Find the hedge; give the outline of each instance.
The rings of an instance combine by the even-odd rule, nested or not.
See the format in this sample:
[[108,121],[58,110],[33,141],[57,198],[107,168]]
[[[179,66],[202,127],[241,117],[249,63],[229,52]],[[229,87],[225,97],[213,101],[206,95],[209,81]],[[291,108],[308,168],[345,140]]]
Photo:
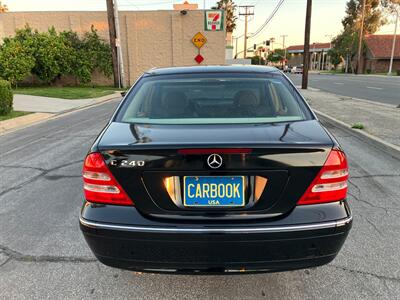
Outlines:
[[38,32],[27,25],[22,29],[17,29],[14,37],[5,37],[0,47],[0,77],[11,82],[13,86],[24,79],[31,74],[36,75],[44,84],[51,84],[56,82],[60,78],[65,75],[72,75],[82,84],[90,82],[92,74],[95,70],[99,71],[108,77],[112,76],[112,69],[111,48],[109,44],[101,39],[93,26],[89,32],[88,31],[79,36],[77,32],[67,31],[58,32],[52,27],[46,32]]
[[0,80],[0,115],[5,115],[10,114],[13,108],[13,95],[11,87],[11,85],[8,81],[2,80]]

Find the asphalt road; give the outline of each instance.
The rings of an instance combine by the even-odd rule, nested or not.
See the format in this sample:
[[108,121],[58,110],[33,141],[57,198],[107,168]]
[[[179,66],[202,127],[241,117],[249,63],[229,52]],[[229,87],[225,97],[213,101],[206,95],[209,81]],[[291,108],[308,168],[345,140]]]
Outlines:
[[117,103],[111,102],[81,111],[0,137],[0,299],[195,299],[400,299],[400,162],[365,143],[335,128],[330,128],[348,153],[351,172],[349,200],[354,214],[354,225],[342,251],[335,261],[324,267],[283,273],[228,276],[198,276],[141,274],[110,268],[102,265],[95,260],[84,241],[78,227],[78,214],[82,201],[81,179],[80,175],[82,161],[90,145],[109,117]]
[[[348,97],[363,99],[394,105],[400,105],[400,76],[389,77],[369,75],[370,76],[362,75],[341,75],[317,74],[309,73],[309,87],[316,88],[325,91]],[[290,79],[298,86],[301,86],[302,75],[289,74]]]

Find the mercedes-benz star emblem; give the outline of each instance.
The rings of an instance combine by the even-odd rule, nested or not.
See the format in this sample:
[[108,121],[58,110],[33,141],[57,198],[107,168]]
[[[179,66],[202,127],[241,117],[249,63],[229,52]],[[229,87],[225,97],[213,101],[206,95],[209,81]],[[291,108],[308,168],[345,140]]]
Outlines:
[[211,154],[207,159],[208,166],[213,169],[216,169],[222,166],[223,161],[221,156],[217,154]]

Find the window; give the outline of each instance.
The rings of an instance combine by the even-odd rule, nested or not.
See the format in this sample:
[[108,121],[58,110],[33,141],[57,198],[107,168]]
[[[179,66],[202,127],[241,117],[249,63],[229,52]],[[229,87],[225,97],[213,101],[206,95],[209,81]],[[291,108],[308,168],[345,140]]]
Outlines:
[[132,123],[167,124],[224,124],[285,122],[306,120],[310,118],[310,113],[292,86],[288,83],[286,78],[279,74],[259,76],[249,74],[231,75],[223,73],[215,74],[195,74],[152,76],[142,78],[129,95],[118,115],[116,121]]

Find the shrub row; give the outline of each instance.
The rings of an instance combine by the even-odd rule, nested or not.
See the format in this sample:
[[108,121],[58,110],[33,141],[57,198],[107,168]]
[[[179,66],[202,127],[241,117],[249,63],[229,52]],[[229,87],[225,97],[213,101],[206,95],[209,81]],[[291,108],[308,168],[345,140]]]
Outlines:
[[5,115],[9,114],[12,110],[13,106],[13,94],[11,88],[11,86],[9,82],[4,80],[0,80],[0,115]]
[[50,28],[47,32],[39,32],[31,28],[27,25],[24,29],[17,30],[15,36],[11,38],[5,38],[3,43],[0,47],[0,77],[10,81],[13,86],[31,74],[35,75],[46,84],[50,84],[63,75],[72,75],[81,83],[86,83],[91,81],[91,75],[95,69],[107,76],[111,76],[112,70],[111,50],[109,44],[100,39],[96,31],[93,26],[91,31],[79,36],[76,32],[68,31],[57,32],[54,28]]

